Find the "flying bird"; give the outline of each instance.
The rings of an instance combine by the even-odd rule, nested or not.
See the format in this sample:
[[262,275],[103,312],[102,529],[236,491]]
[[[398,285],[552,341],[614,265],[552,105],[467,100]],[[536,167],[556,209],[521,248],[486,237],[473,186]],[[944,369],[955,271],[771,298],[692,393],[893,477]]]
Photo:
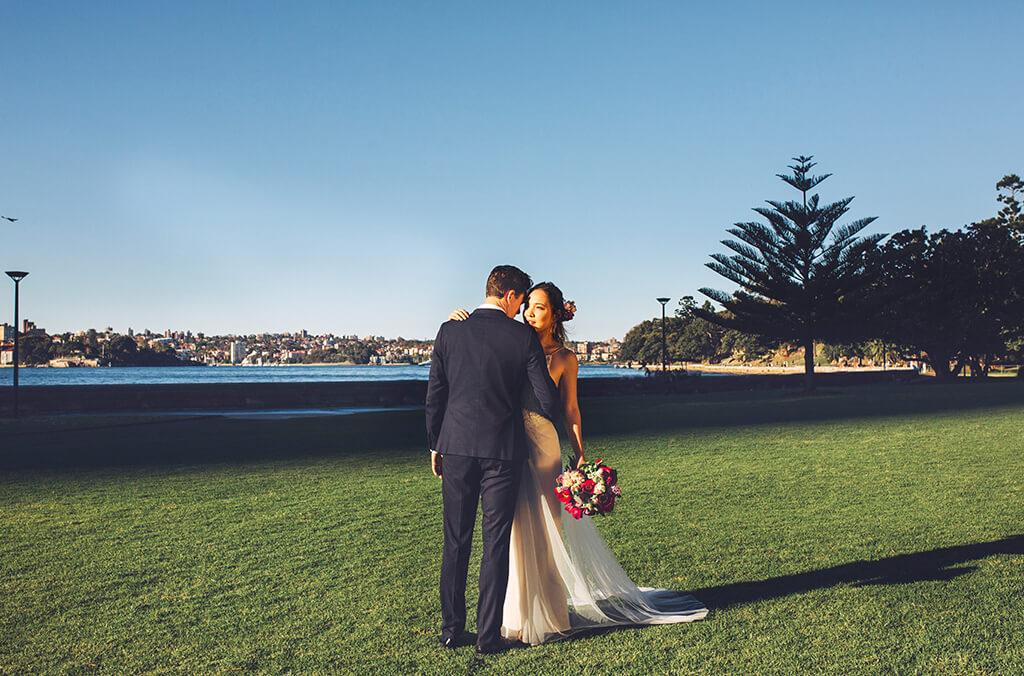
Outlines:
[[4,216],[0,216],[0,218],[2,218],[8,221],[13,223],[18,221],[20,219]]

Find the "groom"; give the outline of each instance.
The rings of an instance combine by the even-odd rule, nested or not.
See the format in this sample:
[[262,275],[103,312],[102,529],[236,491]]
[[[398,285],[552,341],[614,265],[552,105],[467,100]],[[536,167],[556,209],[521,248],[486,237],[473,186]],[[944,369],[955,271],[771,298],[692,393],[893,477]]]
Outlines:
[[426,422],[433,474],[442,479],[444,538],[440,586],[442,621],[441,645],[456,648],[466,623],[465,588],[478,500],[483,504],[483,555],[480,569],[476,652],[495,653],[505,648],[500,633],[509,569],[509,544],[520,472],[526,455],[521,401],[527,382],[537,396],[543,414],[554,419],[559,406],[558,394],[548,374],[544,353],[533,328],[514,320],[532,283],[528,275],[512,265],[494,267],[487,280],[485,301],[464,322],[447,321],[441,326],[434,343],[426,400]]

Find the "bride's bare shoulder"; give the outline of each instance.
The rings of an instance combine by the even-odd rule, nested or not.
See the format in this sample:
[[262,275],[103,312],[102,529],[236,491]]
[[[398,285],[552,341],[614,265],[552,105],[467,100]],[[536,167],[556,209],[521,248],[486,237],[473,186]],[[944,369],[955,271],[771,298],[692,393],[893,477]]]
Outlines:
[[563,368],[566,367],[578,367],[578,359],[576,353],[567,347],[562,347],[552,355],[552,361],[553,365],[556,364]]

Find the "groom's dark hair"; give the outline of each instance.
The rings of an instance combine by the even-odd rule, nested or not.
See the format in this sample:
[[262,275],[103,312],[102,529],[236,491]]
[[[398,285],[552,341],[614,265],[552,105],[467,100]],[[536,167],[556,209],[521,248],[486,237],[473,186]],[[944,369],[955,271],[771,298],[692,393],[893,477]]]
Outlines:
[[531,277],[515,266],[509,265],[499,265],[490,272],[486,285],[486,296],[491,297],[502,297],[510,290],[515,291],[517,295],[525,294],[532,285]]

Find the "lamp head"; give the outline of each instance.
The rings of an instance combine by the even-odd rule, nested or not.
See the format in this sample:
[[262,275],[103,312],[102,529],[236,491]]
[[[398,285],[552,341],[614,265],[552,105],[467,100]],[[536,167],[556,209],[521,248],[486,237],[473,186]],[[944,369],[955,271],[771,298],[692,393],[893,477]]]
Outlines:
[[22,271],[6,271],[6,274],[13,280],[17,283],[21,281],[25,277],[30,273]]
[[667,303],[671,300],[671,298],[661,297],[660,297],[656,299],[656,300],[663,305]]

